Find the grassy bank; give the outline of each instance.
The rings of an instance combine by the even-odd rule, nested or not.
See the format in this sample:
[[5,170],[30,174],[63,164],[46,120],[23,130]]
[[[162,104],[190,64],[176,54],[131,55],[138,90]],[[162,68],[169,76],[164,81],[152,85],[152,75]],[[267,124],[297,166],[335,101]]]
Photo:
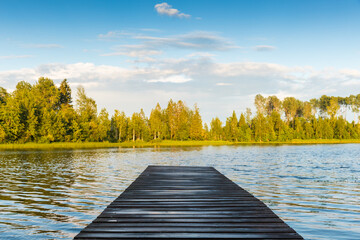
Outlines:
[[85,142],[75,143],[71,142],[67,143],[36,143],[14,144],[0,144],[0,150],[6,150],[37,149],[73,149],[96,148],[105,148],[122,147],[126,148],[131,147],[154,147],[158,146],[169,147],[178,147],[201,146],[209,146],[232,145],[236,143],[225,141],[171,141],[151,142],[147,142],[137,141],[135,142],[109,143],[110,142]]
[[122,147],[126,148],[133,147],[180,147],[203,146],[212,146],[235,145],[274,145],[285,144],[290,145],[313,144],[335,144],[356,143],[360,143],[360,139],[347,139],[343,140],[333,139],[319,139],[307,140],[295,139],[290,142],[240,142],[218,141],[173,141],[169,140],[158,142],[128,142],[118,143],[100,142],[62,143],[36,143],[14,144],[0,144],[0,150],[5,150],[48,149],[75,149],[98,148],[103,148]]

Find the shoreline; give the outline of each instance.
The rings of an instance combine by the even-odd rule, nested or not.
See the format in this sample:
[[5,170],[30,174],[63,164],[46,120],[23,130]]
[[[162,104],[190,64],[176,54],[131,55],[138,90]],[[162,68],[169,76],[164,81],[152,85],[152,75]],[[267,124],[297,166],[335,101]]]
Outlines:
[[141,142],[143,141],[114,143],[106,142],[81,142],[77,143],[71,142],[47,143],[43,143],[5,144],[0,144],[0,150],[17,150],[56,149],[80,149],[103,148],[113,148],[117,147],[124,148],[140,148],[163,147],[188,147],[211,146],[223,146],[258,145],[262,146],[271,145],[300,145],[323,144],[355,144],[360,143],[360,139],[345,139],[341,140],[337,139],[321,139],[305,140],[296,139],[286,142],[241,142],[219,141],[190,141],[182,141],[166,140],[159,142]]

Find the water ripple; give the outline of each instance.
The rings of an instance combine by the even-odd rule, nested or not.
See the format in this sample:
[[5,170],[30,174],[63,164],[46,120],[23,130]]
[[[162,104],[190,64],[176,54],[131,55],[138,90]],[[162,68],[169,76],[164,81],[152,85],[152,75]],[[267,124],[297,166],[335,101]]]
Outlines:
[[277,214],[306,239],[360,239],[360,148],[356,144],[340,145],[272,146],[235,146],[179,148],[129,149],[114,148],[110,149],[35,151],[0,151],[0,209],[0,237],[6,239],[70,239],[89,223],[115,198],[149,165],[190,165],[213,166],[237,183],[263,201]]

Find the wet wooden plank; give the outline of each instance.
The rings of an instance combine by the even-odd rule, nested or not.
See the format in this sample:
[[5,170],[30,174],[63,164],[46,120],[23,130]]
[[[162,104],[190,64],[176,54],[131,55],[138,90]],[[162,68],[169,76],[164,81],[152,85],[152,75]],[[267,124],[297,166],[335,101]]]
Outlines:
[[131,232],[123,233],[101,232],[82,232],[78,235],[80,235],[81,239],[139,239],[144,239],[148,238],[153,239],[191,239],[189,238],[198,239],[212,239],[216,238],[221,239],[231,239],[229,238],[238,239],[303,239],[296,233],[153,233],[149,232],[135,233]]
[[246,227],[248,228],[242,227],[243,228],[237,227],[236,228],[230,227],[178,227],[180,226],[172,227],[168,226],[148,227],[125,227],[103,226],[99,226],[95,228],[92,226],[84,229],[83,232],[88,232],[123,233],[131,232],[133,233],[138,232],[143,233],[141,232],[162,233],[238,233],[281,233],[286,232],[284,233],[289,233],[289,229],[286,227],[269,228],[253,227]]
[[200,218],[202,217],[196,218],[104,218],[98,217],[92,222],[105,223],[281,223],[285,223],[281,219],[277,217],[269,218],[264,218],[260,217],[256,218],[249,218],[245,217],[243,218],[239,217],[235,218]]
[[128,222],[124,223],[118,222],[114,223],[108,222],[95,222],[90,225],[93,227],[112,227],[116,228],[121,227],[185,227],[189,228],[202,227],[206,228],[213,227],[220,227],[243,228],[283,228],[284,226],[282,222],[276,223],[258,223],[260,222],[252,223],[226,223],[228,222],[220,223],[214,223],[210,222],[204,223],[197,223],[193,222],[189,223],[183,222],[184,223],[172,222],[166,222],[168,223],[160,222],[154,222],[144,223],[146,222],[138,223],[137,222],[131,223]]
[[75,239],[167,239],[222,239],[226,238],[241,239],[301,239],[303,238],[285,223],[262,202],[227,178],[212,167],[149,166],[136,180],[91,223],[78,234]]

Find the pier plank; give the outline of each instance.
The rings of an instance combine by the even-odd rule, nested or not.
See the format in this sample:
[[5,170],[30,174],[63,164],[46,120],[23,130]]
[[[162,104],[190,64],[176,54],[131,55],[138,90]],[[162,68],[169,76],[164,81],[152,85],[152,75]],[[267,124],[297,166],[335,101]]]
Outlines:
[[269,208],[261,201],[226,177],[215,169],[211,167],[150,166],[90,224],[81,231],[74,239],[191,239],[300,239],[304,239],[284,222]]

